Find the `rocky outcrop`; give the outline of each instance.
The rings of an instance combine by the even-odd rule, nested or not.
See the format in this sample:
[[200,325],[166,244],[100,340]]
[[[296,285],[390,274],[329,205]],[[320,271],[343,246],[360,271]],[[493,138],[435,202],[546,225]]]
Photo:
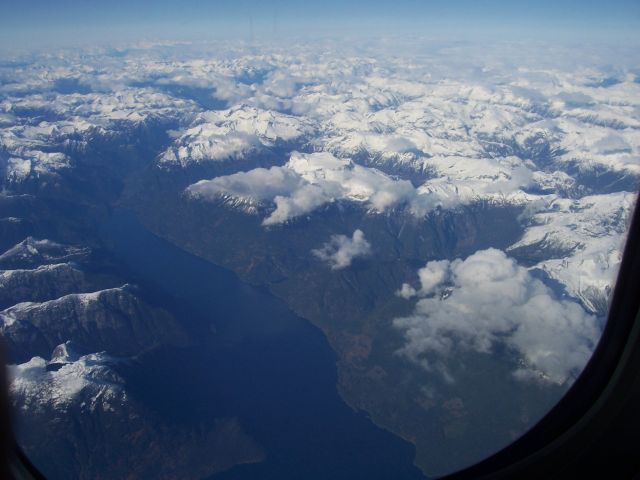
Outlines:
[[125,382],[114,367],[121,360],[102,353],[79,356],[69,342],[56,347],[49,362],[38,356],[23,364],[11,367],[14,380],[11,389],[15,406],[28,413],[18,417],[18,439],[25,452],[38,468],[50,479],[162,478],[167,479],[193,479],[207,477],[241,463],[260,461],[264,456],[263,451],[243,430],[236,419],[223,418],[199,427],[167,425],[153,415],[138,401],[128,393]]
[[91,286],[85,277],[84,272],[72,264],[66,263],[47,265],[40,266],[34,269],[23,269],[0,271],[0,308],[6,308],[17,303],[26,302],[40,302],[53,299],[76,292],[84,292],[91,291]]
[[16,269],[33,268],[38,266],[79,260],[86,257],[89,253],[89,249],[82,247],[65,245],[45,239],[41,240],[32,237],[28,237],[8,250],[0,256],[0,269]]
[[105,350],[112,354],[120,356],[131,356],[164,343],[176,344],[186,341],[186,336],[167,312],[150,307],[131,292],[132,287],[126,286],[89,293],[70,294],[51,301],[21,303],[0,312],[0,331],[14,354],[21,358],[33,355],[45,356],[57,345],[67,340],[71,340],[92,351]]

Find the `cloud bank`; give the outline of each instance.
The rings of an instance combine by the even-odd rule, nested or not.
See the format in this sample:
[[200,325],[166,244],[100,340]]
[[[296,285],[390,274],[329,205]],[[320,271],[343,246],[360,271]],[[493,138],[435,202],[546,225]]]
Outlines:
[[270,213],[263,221],[264,226],[283,223],[289,220],[309,213],[323,205],[341,199],[346,199],[363,204],[371,210],[380,212],[386,209],[416,198],[416,192],[410,182],[394,179],[377,170],[363,167],[345,159],[339,159],[329,153],[304,154],[295,152],[284,167],[259,168],[249,171],[198,182],[186,189],[190,195],[198,198],[211,199],[228,196],[249,203],[266,203],[273,207]]
[[260,168],[198,182],[187,188],[187,193],[193,197],[203,199],[231,198],[244,205],[262,204],[272,208],[263,221],[263,225],[281,224],[300,216],[305,215],[326,204],[341,200],[363,204],[368,211],[379,213],[398,207],[406,207],[413,215],[422,216],[437,207],[452,208],[478,199],[483,194],[492,198],[503,199],[510,194],[511,201],[519,201],[516,197],[521,196],[521,202],[529,197],[519,190],[514,191],[514,184],[522,183],[520,176],[483,185],[468,185],[466,190],[459,185],[439,181],[425,184],[417,189],[407,180],[395,178],[376,169],[359,165],[349,159],[339,158],[328,152],[322,152],[307,154],[294,152],[283,167]]
[[406,343],[397,353],[429,370],[440,369],[446,376],[446,362],[454,359],[457,351],[468,350],[490,355],[500,344],[519,357],[520,365],[513,373],[519,379],[540,378],[560,385],[574,378],[586,364],[600,334],[595,317],[587,313],[575,302],[557,299],[549,288],[501,251],[493,249],[479,251],[463,260],[429,262],[419,272],[420,288],[404,285],[398,294],[406,298],[418,297],[414,312],[409,316],[395,319],[392,324],[403,333]]

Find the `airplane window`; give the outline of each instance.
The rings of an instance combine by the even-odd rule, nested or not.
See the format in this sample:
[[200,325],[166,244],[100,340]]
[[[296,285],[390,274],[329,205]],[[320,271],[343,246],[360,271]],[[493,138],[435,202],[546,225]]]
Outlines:
[[445,475],[477,463],[520,438],[557,404],[584,368],[603,331],[640,180],[640,5],[629,1],[359,1],[298,2],[291,0],[112,2],[96,5],[76,0],[34,1],[29,5],[0,3],[0,326],[7,367],[16,443],[37,469],[48,479],[425,479]]

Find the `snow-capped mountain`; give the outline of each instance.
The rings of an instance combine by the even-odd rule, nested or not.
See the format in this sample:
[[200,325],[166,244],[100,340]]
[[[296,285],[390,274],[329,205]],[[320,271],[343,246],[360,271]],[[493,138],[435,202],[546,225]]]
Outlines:
[[[129,394],[125,380],[116,370],[116,364],[127,360],[110,356],[104,352],[81,355],[74,351],[74,344],[65,341],[54,349],[49,361],[37,356],[24,363],[10,366],[12,400],[19,413],[16,421],[22,447],[35,463],[53,477],[62,478],[71,472],[77,478],[88,479],[103,475],[105,471],[124,476],[151,477],[160,472],[182,478],[196,478],[210,475],[228,469],[236,463],[252,462],[263,457],[261,449],[243,430],[234,418],[222,418],[213,425],[202,426],[196,431],[185,429],[167,429],[133,396]],[[88,461],[72,462],[73,455],[79,455]],[[175,459],[175,451],[183,452]]]
[[88,256],[89,250],[85,247],[69,245],[65,245],[45,239],[39,240],[32,237],[28,237],[0,255],[0,268],[5,269],[16,269],[43,266],[69,262],[78,261]]
[[311,134],[312,129],[306,119],[277,112],[240,105],[227,110],[206,112],[198,115],[193,125],[180,135],[173,145],[160,156],[159,163],[164,164],[177,163],[184,166],[194,162],[217,161],[242,158],[252,152],[257,152],[261,149],[283,145]]
[[[30,452],[61,460],[47,464],[51,471],[78,458],[97,458],[96,463],[79,462],[73,476],[92,478],[106,464],[121,478],[140,457],[138,475],[154,476],[162,465],[176,478],[203,477],[236,464],[262,459],[262,452],[236,420],[211,414],[216,405],[201,406],[213,420],[199,431],[169,426],[137,400],[124,368],[160,351],[190,347],[187,323],[207,341],[227,349],[236,339],[216,343],[215,311],[192,310],[179,298],[167,299],[167,309],[156,306],[155,276],[170,275],[182,264],[160,261],[146,290],[133,285],[138,270],[113,253],[112,220],[129,208],[148,231],[184,250],[233,271],[241,279],[265,288],[322,331],[336,355],[338,391],[354,410],[365,410],[377,424],[416,444],[417,461],[426,473],[443,473],[452,455],[471,463],[531,425],[538,410],[570,383],[586,362],[601,332],[640,178],[640,87],[636,49],[598,46],[579,52],[565,45],[445,43],[422,38],[410,43],[385,38],[351,46],[322,40],[291,45],[193,44],[179,46],[161,43],[114,50],[97,48],[33,55],[0,64],[0,242],[0,331],[14,354],[12,391],[23,422],[52,434],[74,438],[70,448],[56,441],[49,445],[23,431]],[[132,234],[123,220],[124,242],[155,242]],[[185,377],[204,368],[185,361]],[[197,295],[208,296],[208,282],[198,282]],[[488,433],[487,418],[502,426]]]
[[184,335],[175,325],[169,315],[161,311],[155,311],[135,296],[125,286],[88,293],[74,293],[44,302],[27,302],[19,303],[0,312],[0,330],[9,346],[17,352],[42,352],[49,351],[62,341],[69,339],[86,347],[93,351],[106,350],[117,355],[133,355],[166,342],[171,343],[184,341]]
[[124,387],[124,381],[108,365],[116,360],[103,353],[90,354],[81,356],[71,350],[70,342],[55,347],[50,362],[40,357],[34,357],[26,363],[12,366],[9,373],[12,379],[11,392],[24,410],[41,410],[46,408],[51,410],[64,411],[80,399],[79,408],[91,411],[97,408],[107,411],[113,410],[128,400]]
[[0,98],[0,111],[4,115],[0,130],[0,169],[5,188],[17,185],[27,180],[40,178],[44,181],[75,165],[77,152],[82,152],[93,142],[105,139],[126,138],[129,133],[148,126],[174,124],[182,119],[191,117],[196,109],[193,103],[186,100],[176,99],[165,94],[142,88],[109,92],[78,94],[38,93],[15,99]]
[[39,301],[61,297],[75,290],[83,292],[91,288],[89,282],[86,281],[84,273],[71,263],[57,263],[59,264],[43,265],[33,269],[17,269],[0,271],[0,307],[5,307],[12,304],[30,301]]
[[527,217],[527,226],[523,237],[509,248],[508,252],[539,269],[543,270],[549,277],[563,285],[569,295],[580,300],[589,311],[603,315],[607,312],[608,299],[611,293],[617,271],[621,260],[625,237],[636,193],[619,192],[606,195],[586,196],[576,200],[556,198],[543,208]]
[[85,248],[60,244],[52,241],[27,238],[0,256],[0,267],[36,267],[0,270],[0,300],[6,308],[0,312],[0,331],[15,356],[22,358],[31,355],[45,356],[58,344],[70,340],[91,352],[106,350],[115,355],[134,355],[163,343],[180,343],[186,341],[186,336],[167,312],[153,308],[136,296],[135,288],[129,285],[100,289],[104,282],[117,282],[117,279],[98,279],[85,273],[78,262],[88,255],[89,251]]

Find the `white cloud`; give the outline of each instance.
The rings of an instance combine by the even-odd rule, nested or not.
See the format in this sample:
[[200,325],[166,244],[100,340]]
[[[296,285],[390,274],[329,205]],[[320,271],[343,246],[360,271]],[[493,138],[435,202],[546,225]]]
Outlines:
[[294,152],[286,165],[268,169],[260,168],[199,182],[187,188],[187,192],[196,198],[213,199],[227,196],[235,199],[243,205],[261,203],[271,205],[272,211],[263,221],[264,225],[280,224],[299,216],[309,213],[321,206],[339,199],[344,199],[362,203],[369,209],[379,212],[406,202],[415,199],[416,191],[408,181],[394,179],[377,170],[356,165],[349,160],[339,159],[328,153],[305,154]]
[[518,379],[536,377],[560,384],[573,378],[585,365],[600,334],[595,317],[587,313],[575,302],[557,299],[549,288],[501,251],[490,249],[479,251],[463,260],[429,262],[419,273],[420,289],[404,284],[401,293],[405,298],[417,295],[419,299],[412,314],[393,321],[394,326],[403,332],[406,342],[398,353],[427,369],[440,368],[446,375],[446,369],[440,366],[455,361],[456,350],[469,350],[489,354],[494,352],[498,344],[503,345],[520,357],[522,364],[514,373]]
[[431,261],[427,263],[427,265],[418,271],[418,275],[421,287],[417,290],[409,284],[404,283],[398,293],[402,297],[407,299],[417,295],[424,296],[434,293],[435,288],[448,281],[449,275],[449,268],[450,262],[443,260],[441,261]]
[[362,204],[371,212],[381,213],[396,207],[405,207],[416,216],[422,216],[437,207],[451,208],[482,198],[504,201],[509,192],[511,201],[526,203],[532,197],[518,190],[512,191],[519,179],[498,179],[480,184],[462,186],[442,181],[430,181],[417,189],[408,181],[389,176],[376,169],[359,165],[348,159],[341,159],[327,152],[307,154],[294,152],[285,166],[268,169],[261,168],[202,181],[188,187],[187,192],[194,197],[204,199],[233,198],[236,205],[254,205],[258,203],[272,207],[271,213],[262,221],[264,225],[282,224],[292,219],[309,213],[323,205],[340,199]]
[[311,212],[321,206],[332,201],[334,197],[330,196],[330,192],[322,186],[308,183],[291,192],[289,195],[278,195],[273,200],[275,204],[275,210],[263,221],[263,225],[271,225],[283,223],[291,219]]
[[273,199],[278,196],[287,195],[304,185],[303,180],[292,170],[280,167],[268,168],[258,168],[245,172],[240,172],[226,176],[221,176],[211,180],[203,180],[188,187],[189,194],[196,197],[209,197],[224,194],[250,199],[259,202]]
[[351,238],[344,235],[333,235],[328,243],[324,244],[320,249],[313,250],[312,253],[318,258],[327,262],[333,270],[343,269],[351,265],[353,259],[370,255],[371,251],[371,245],[365,238],[364,233],[360,230],[356,228]]

